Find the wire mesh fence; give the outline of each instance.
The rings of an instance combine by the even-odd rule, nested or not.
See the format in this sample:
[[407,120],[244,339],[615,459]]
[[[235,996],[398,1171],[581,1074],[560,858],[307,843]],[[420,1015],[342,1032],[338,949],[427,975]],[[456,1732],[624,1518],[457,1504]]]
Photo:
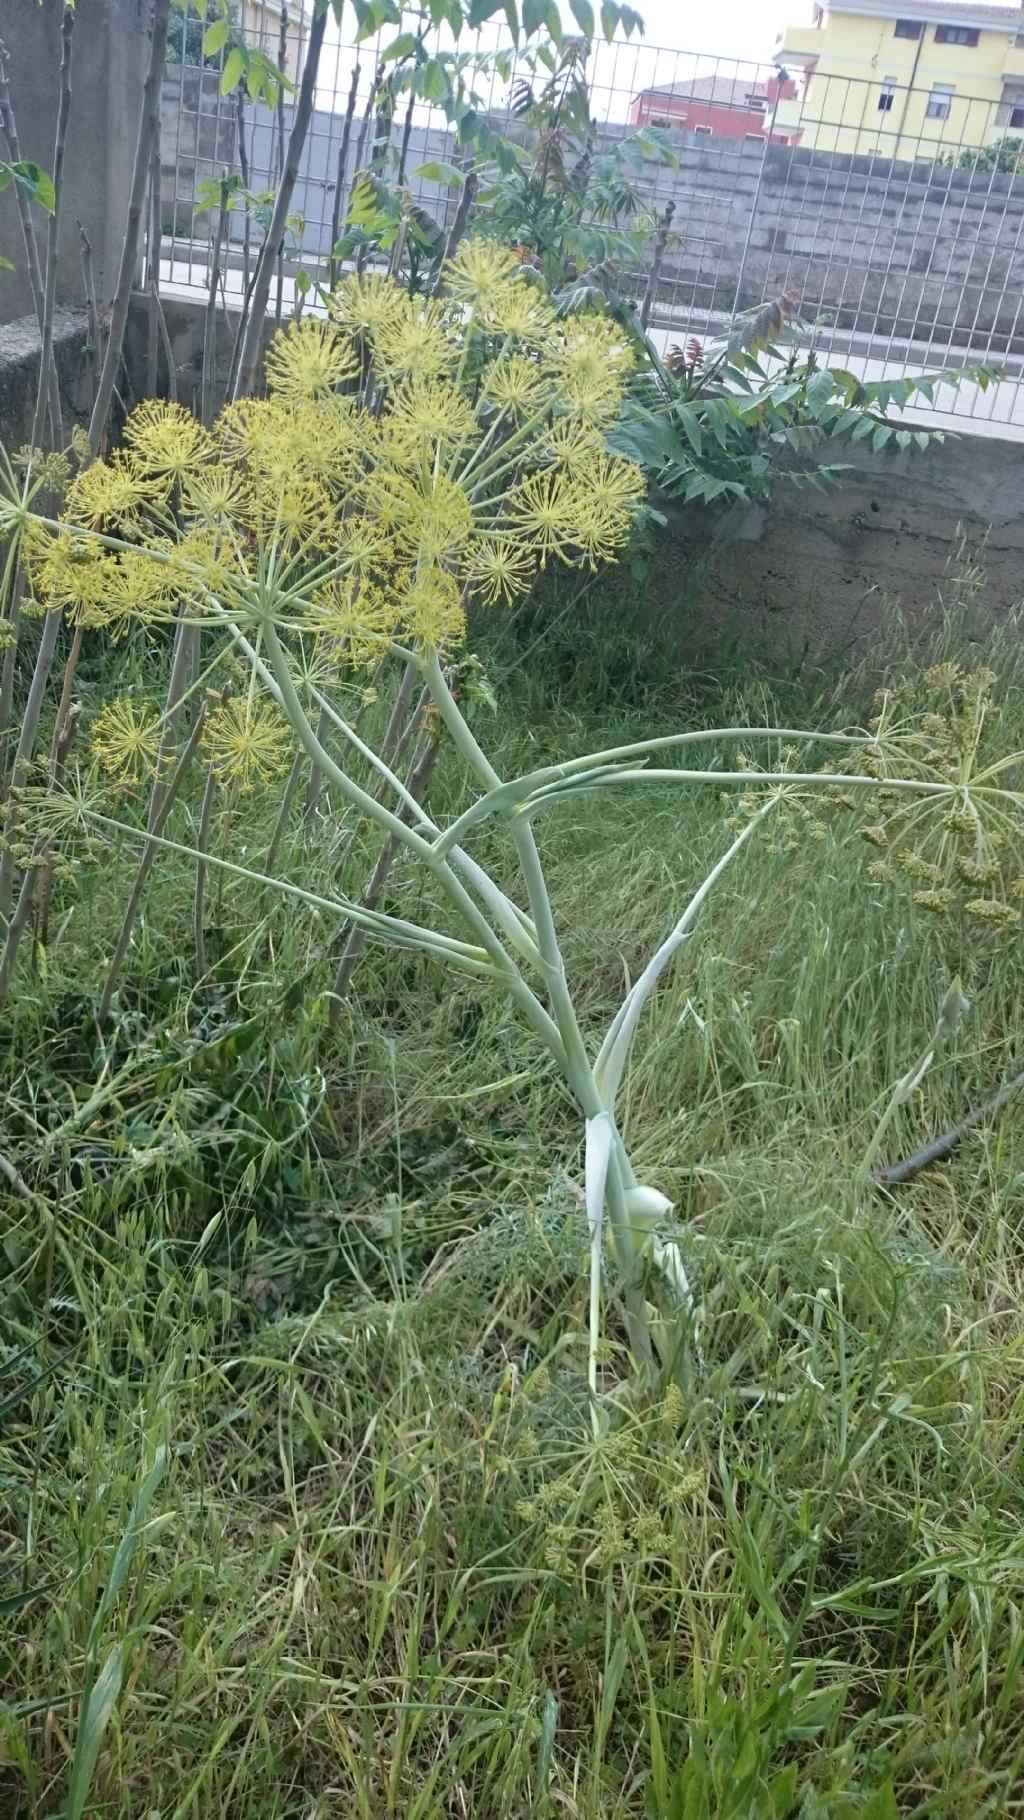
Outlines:
[[[1024,136],[1024,81],[1019,107],[1010,87],[996,101],[953,89],[915,88],[888,78],[838,77],[631,43],[594,46],[588,64],[591,112],[600,143],[610,144],[643,126],[661,127],[674,157],[644,161],[640,184],[653,214],[674,203],[673,231],[659,275],[651,326],[663,344],[725,332],[738,313],[785,294],[802,325],[800,344],[866,378],[890,378],[984,362],[1001,368],[1001,378],[985,392],[951,383],[936,393],[935,414],[965,427],[1024,434],[1024,155]],[[385,39],[354,45],[328,39],[320,62],[315,108],[294,194],[292,222],[273,297],[279,316],[292,310],[299,272],[322,281],[345,218],[355,173],[372,161],[391,183],[402,184],[445,234],[458,194],[436,178],[437,167],[459,155],[442,110],[400,94],[393,105],[380,58]],[[207,293],[215,212],[209,205],[209,181],[237,171],[252,198],[274,190],[294,110],[289,96],[272,107],[222,92],[219,58],[201,59],[202,23],[185,12],[180,20],[163,93],[159,260],[161,285],[186,295]],[[510,97],[523,66],[495,31],[458,47],[472,61],[481,108],[497,128],[516,133]],[[278,7],[246,0],[246,36],[297,79],[302,70],[307,25],[292,6],[287,44],[280,39]],[[227,302],[242,297],[262,231],[259,201],[233,210],[222,291]],[[624,288],[640,295],[649,275],[643,268],[620,273]],[[494,52],[506,50],[500,75]]]

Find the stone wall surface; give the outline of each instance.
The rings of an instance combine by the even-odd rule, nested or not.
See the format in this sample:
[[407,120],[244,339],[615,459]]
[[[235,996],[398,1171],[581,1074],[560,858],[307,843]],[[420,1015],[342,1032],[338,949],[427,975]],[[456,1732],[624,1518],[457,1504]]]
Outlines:
[[[142,0],[77,0],[71,75],[72,95],[58,245],[57,302],[72,307],[83,301],[79,221],[92,243],[98,301],[101,307],[113,297],[126,218],[136,144],[147,47],[147,7]],[[11,95],[24,159],[33,159],[52,174],[58,90],[61,6],[54,0],[1,0],[0,33],[9,51]],[[12,321],[32,309],[21,231],[11,188],[0,194],[0,252],[14,264],[14,271],[0,270],[0,323]],[[42,262],[45,258],[47,217],[38,206],[33,211]]]

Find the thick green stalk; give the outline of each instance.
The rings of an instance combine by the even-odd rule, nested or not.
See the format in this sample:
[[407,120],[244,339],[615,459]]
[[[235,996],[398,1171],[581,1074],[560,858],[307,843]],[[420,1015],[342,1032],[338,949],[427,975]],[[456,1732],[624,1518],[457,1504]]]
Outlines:
[[772,798],[754,815],[705,879],[668,936],[656,951],[626,997],[610,1026],[595,1064],[595,1078],[605,1103],[613,1111],[634,1035],[644,1007],[664,971],[690,933],[706,900],[723,873],[782,799],[780,795]]
[[438,863],[433,844],[359,786],[322,747],[300,701],[288,660],[273,623],[268,620],[263,628],[268,664],[236,633],[236,641],[246,645],[250,660],[272,688],[300,743],[341,795],[387,834],[392,834],[415,854],[435,878],[495,966],[531,1026],[560,1065],[564,1065],[564,1051],[558,1026],[540,1003],[492,927],[445,860]]
[[387,941],[391,945],[428,952],[452,965],[489,977],[495,977],[495,970],[483,950],[407,921],[382,913],[365,913],[359,905],[344,899],[332,900],[295,884],[240,865],[209,852],[204,854],[197,848],[104,815],[98,811],[85,809],[81,813],[89,822],[163,851],[172,852],[193,861],[201,859],[222,873],[276,889],[316,909],[350,919],[362,918],[374,939]]
[[[564,1047],[566,1079],[587,1122],[608,1113],[595,1081],[570,992],[541,860],[531,828],[525,818],[515,817],[511,826],[536,931],[540,959],[554,1018]],[[648,1369],[653,1367],[653,1350],[644,1300],[637,1281],[637,1255],[624,1196],[635,1180],[621,1137],[609,1113],[613,1144],[605,1187],[615,1245],[624,1282],[624,1300],[631,1347],[638,1362]],[[490,788],[500,788],[500,778],[474,736],[451,693],[435,654],[424,662],[425,678],[454,743],[481,781]]]

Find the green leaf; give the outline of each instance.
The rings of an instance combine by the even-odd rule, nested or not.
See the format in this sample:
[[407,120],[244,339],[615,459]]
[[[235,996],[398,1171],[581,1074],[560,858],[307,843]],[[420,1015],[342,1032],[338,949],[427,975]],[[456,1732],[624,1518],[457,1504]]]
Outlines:
[[390,0],[369,0],[369,5],[363,0],[357,0],[356,10],[359,26],[355,41],[359,43],[376,33],[383,25],[394,24],[401,24],[401,12]]
[[84,1815],[100,1746],[120,1693],[123,1676],[123,1645],[118,1643],[109,1654],[91,1689],[80,1718],[65,1813],[65,1820],[81,1820]]
[[203,36],[202,43],[202,51],[204,56],[213,56],[222,49],[229,39],[231,28],[230,22],[227,18],[216,21],[208,27]]
[[606,40],[612,40],[619,23],[620,11],[618,5],[612,4],[612,0],[602,0],[601,11],[601,27]]
[[13,262],[3,256],[0,256],[0,270],[14,271],[16,268]]
[[505,9],[505,0],[471,0],[467,17],[469,27],[475,29],[488,21],[496,14]]
[[891,1783],[887,1783],[876,1791],[859,1811],[858,1820],[899,1820],[899,1810]]
[[140,1532],[147,1518],[149,1506],[166,1473],[168,1454],[165,1446],[160,1446],[156,1451],[153,1465],[145,1476],[136,1495],[125,1532],[115,1553],[109,1580],[100,1605],[100,1613],[105,1612],[122,1589],[138,1542]]
[[396,61],[414,56],[419,46],[419,39],[412,32],[401,32],[392,42],[383,53],[381,63]]
[[629,6],[623,6],[619,9],[622,24],[627,38],[635,33],[642,38],[645,34],[645,23],[642,15]]
[[12,164],[0,162],[0,190],[5,189],[13,182],[28,199],[37,203],[50,213],[54,211],[56,200],[54,184],[48,173],[36,161],[22,160]]
[[548,32],[555,44],[560,47],[563,43],[564,35],[558,0],[548,0],[548,8],[545,21]]
[[225,62],[220,81],[220,91],[222,95],[228,95],[236,88],[246,69],[246,55],[242,48],[234,45]]
[[42,1586],[32,1588],[4,1598],[0,1600],[0,1616],[9,1616],[19,1611],[52,1589],[52,1583],[48,1583]]
[[583,35],[588,39],[592,40],[595,34],[595,18],[593,8],[589,0],[570,0],[570,9]]
[[437,59],[431,58],[416,71],[415,84],[416,90],[424,99],[442,106],[447,103],[451,95],[451,82],[445,66]]
[[522,21],[524,33],[529,36],[541,30],[545,26],[548,7],[548,0],[523,0],[522,11]]
[[422,165],[415,170],[413,175],[426,181],[443,184],[449,187],[462,188],[465,182],[465,173],[454,165],[443,161],[434,161]]
[[891,439],[894,433],[892,428],[888,426],[880,426],[875,430],[872,442],[873,452],[881,452]]

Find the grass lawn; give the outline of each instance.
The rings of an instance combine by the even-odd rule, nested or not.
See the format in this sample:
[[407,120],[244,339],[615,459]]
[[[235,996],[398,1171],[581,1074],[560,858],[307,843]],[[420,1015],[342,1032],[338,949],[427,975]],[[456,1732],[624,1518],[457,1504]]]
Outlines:
[[[15,1001],[0,1031],[0,1151],[18,1165],[31,1200],[0,1178],[5,1285],[0,1336],[0,1815],[135,1820],[756,1820],[1024,1815],[1024,1104],[974,1135],[954,1158],[889,1195],[857,1184],[857,1170],[895,1084],[927,1046],[948,982],[959,973],[972,1009],[889,1133],[887,1154],[914,1149],[1021,1068],[1021,939],[916,911],[907,888],[873,884],[857,819],[838,814],[820,826],[788,814],[728,872],[648,1014],[628,1082],[626,1128],[638,1169],[674,1198],[697,1318],[680,1320],[673,1373],[656,1400],[636,1399],[614,1310],[601,1372],[623,1390],[608,1434],[593,1439],[586,1393],[587,1245],[579,1118],[532,1038],[482,987],[406,955],[369,950],[341,1019],[328,1025],[331,926],[304,907],[211,872],[206,907],[207,978],[195,980],[191,862],[165,853],[154,873],[112,1024],[98,1028],[93,1008],[138,850],[98,845],[56,889],[46,959],[24,947]],[[715,787],[575,798],[538,825],[575,985],[594,1035],[729,837]],[[693,698],[668,679],[639,702],[610,686],[571,687],[539,653],[545,689],[511,677],[484,729],[501,772],[698,721],[862,719],[863,680],[818,703],[767,683]],[[358,891],[373,850],[324,800],[293,826],[288,875]],[[210,844],[260,864],[277,803],[219,799]],[[971,655],[1000,671],[1004,748],[1024,747],[1024,675],[1011,636]],[[422,885],[402,863],[387,901],[418,916]],[[446,754],[432,802],[440,814],[459,781]],[[501,868],[501,832],[488,823],[475,850]],[[194,839],[199,796],[175,812],[178,839]]]

